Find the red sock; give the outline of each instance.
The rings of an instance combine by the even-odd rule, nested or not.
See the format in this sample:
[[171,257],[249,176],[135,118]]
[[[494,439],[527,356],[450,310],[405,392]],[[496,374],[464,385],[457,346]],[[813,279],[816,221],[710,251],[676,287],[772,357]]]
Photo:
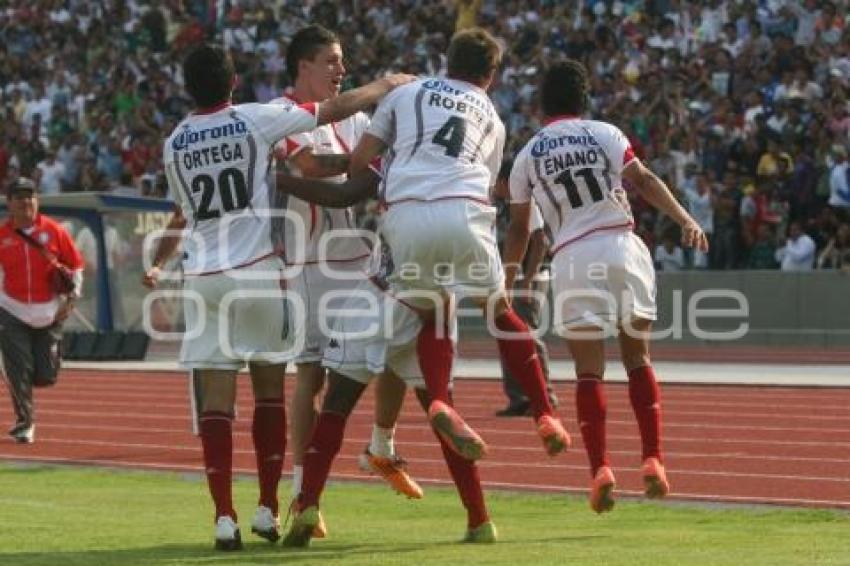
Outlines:
[[208,486],[215,506],[216,520],[221,516],[228,515],[237,522],[237,516],[232,503],[232,416],[224,412],[212,411],[205,411],[200,416],[200,433]]
[[317,505],[329,475],[332,463],[340,449],[343,439],[346,423],[346,417],[337,413],[323,412],[318,415],[311,439],[305,448],[303,482],[299,502],[300,510],[313,505]]
[[601,377],[593,374],[580,374],[578,378],[576,393],[577,416],[581,433],[590,464],[593,478],[600,467],[610,465],[609,458],[606,447],[606,422],[607,402],[603,383]]
[[260,491],[259,504],[269,508],[273,514],[278,515],[278,504],[277,491],[282,472],[286,441],[286,419],[283,398],[256,399],[252,425],[252,435],[257,463],[258,479]]
[[437,337],[437,328],[434,321],[424,322],[417,339],[417,352],[422,373],[431,400],[439,400],[449,404],[449,386],[454,352],[452,343],[446,331],[442,337]]
[[475,463],[467,460],[458,455],[451,449],[447,445],[443,439],[436,435],[439,441],[446,462],[463,504],[467,511],[468,519],[468,528],[472,529],[478,527],[489,519],[480,482],[479,472]]
[[644,460],[650,457],[661,459],[661,425],[662,421],[660,399],[660,392],[652,366],[643,366],[632,370],[628,373],[629,381],[629,394],[631,403],[640,431],[642,446],[642,456]]
[[496,328],[503,332],[509,332],[520,335],[507,339],[497,339],[500,354],[512,376],[516,379],[529,401],[535,420],[539,419],[543,415],[551,415],[554,411],[550,403],[544,374],[535,345],[527,325],[513,310],[509,310],[495,320]]

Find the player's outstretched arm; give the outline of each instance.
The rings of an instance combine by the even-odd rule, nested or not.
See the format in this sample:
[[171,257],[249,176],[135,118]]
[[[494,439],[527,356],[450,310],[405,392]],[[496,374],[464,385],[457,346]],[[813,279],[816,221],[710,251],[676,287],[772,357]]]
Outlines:
[[665,183],[659,178],[638,159],[633,159],[625,168],[622,173],[623,179],[637,189],[643,198],[659,210],[672,218],[682,229],[682,246],[693,247],[707,253],[709,245],[706,235],[697,223],[676,200]]
[[397,87],[417,79],[415,76],[404,74],[393,74],[377,80],[358,88],[343,93],[319,105],[317,120],[319,125],[342,120],[357,112],[365,109],[379,101],[382,97]]
[[182,239],[182,230],[186,227],[187,221],[180,208],[176,207],[163,235],[158,241],[151,268],[143,275],[142,283],[146,288],[154,289],[157,285],[162,265],[174,254]]
[[314,204],[331,208],[345,208],[365,199],[377,196],[377,188],[380,177],[372,170],[365,171],[356,176],[350,177],[343,183],[337,183],[318,179],[302,178],[289,175],[285,169],[278,169],[276,173],[276,182],[278,190]]

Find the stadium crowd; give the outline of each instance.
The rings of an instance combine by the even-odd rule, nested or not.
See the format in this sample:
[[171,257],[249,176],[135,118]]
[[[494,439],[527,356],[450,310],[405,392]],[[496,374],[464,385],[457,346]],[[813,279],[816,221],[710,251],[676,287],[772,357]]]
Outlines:
[[209,38],[222,42],[233,53],[240,79],[234,98],[239,102],[272,100],[288,86],[285,63],[287,40],[297,28],[314,20],[340,32],[347,53],[348,83],[354,85],[391,70],[427,74],[444,72],[446,46],[455,28],[474,21],[493,31],[505,48],[502,73],[490,94],[508,128],[509,159],[539,127],[535,87],[544,62],[561,54],[583,61],[593,73],[593,114],[619,125],[628,136],[637,154],[672,187],[712,239],[709,255],[682,253],[676,226],[636,198],[633,202],[637,232],[652,250],[659,269],[708,268],[809,269],[813,267],[850,269],[850,177],[847,154],[850,143],[850,42],[846,0],[708,0],[697,2],[674,0],[424,0],[262,1],[250,0],[131,0],[127,2],[75,0],[13,0],[0,9],[0,106],[4,115],[0,142],[0,179],[7,184],[22,175],[34,177],[42,194],[89,190],[162,197],[167,194],[161,163],[161,140],[190,109],[177,66],[188,47]]

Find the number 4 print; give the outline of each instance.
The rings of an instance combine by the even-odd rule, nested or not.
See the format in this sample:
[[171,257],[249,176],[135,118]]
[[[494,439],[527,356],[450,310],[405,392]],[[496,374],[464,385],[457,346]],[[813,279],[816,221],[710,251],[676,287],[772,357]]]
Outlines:
[[442,146],[446,148],[446,155],[456,158],[460,155],[466,133],[466,121],[462,118],[458,116],[451,116],[435,134],[432,139],[432,143]]
[[555,178],[555,182],[563,186],[566,192],[569,201],[572,208],[579,208],[584,204],[578,191],[574,176],[583,178],[586,185],[594,202],[600,201],[604,199],[604,195],[593,168],[583,168],[574,171],[568,170],[563,171],[559,176]]

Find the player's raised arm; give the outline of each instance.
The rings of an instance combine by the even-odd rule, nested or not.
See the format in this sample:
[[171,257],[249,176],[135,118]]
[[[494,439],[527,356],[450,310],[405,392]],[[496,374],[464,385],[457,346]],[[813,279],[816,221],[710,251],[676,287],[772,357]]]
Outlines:
[[319,105],[317,119],[319,125],[339,121],[378,102],[382,97],[397,87],[416,80],[415,76],[404,74],[393,74],[372,82],[366,85],[346,92]]
[[278,169],[276,173],[277,189],[310,203],[332,208],[345,208],[365,199],[376,196],[378,183],[380,178],[373,170],[369,169],[349,178],[343,184],[319,179],[295,177],[288,174],[285,169]]
[[698,224],[676,200],[665,183],[659,178],[638,159],[633,159],[623,170],[622,175],[623,179],[636,188],[647,201],[655,207],[672,218],[682,229],[682,244],[687,247],[694,247],[700,251],[707,252],[709,247],[707,237]]

